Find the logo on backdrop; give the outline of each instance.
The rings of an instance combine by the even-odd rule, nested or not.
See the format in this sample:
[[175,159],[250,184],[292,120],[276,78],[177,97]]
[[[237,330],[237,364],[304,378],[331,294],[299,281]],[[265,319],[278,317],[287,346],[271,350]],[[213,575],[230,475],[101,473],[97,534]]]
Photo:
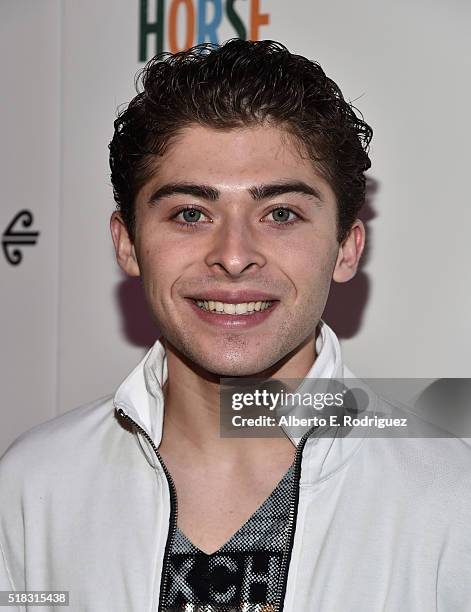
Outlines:
[[[153,0],[140,0],[139,57],[139,62],[144,62],[156,53],[168,50],[173,53],[184,50],[196,44],[207,42],[218,44],[220,40],[219,33],[222,25],[230,24],[234,32],[234,36],[242,39],[259,40],[260,36],[260,27],[270,24],[270,15],[262,11],[261,0]],[[241,2],[247,5],[248,11],[248,19],[242,16],[235,6]],[[149,43],[151,39],[155,39],[155,45],[153,49]],[[152,18],[150,14],[150,7],[155,7]]]
[[34,246],[37,242],[40,231],[23,231],[19,226],[21,225],[23,229],[30,228],[33,223],[33,216],[31,211],[24,209],[17,213],[4,232],[2,236],[2,244],[3,252],[9,264],[14,265],[19,265],[23,258],[23,254],[21,248],[25,246]]

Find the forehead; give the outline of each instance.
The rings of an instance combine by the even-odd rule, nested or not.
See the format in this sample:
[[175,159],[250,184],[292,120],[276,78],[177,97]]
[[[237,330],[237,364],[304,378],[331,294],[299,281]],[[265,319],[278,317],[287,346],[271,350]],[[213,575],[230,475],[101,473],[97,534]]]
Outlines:
[[304,147],[297,139],[282,128],[268,125],[227,129],[218,129],[197,125],[190,125],[179,132],[169,145],[164,155],[159,157],[149,178],[148,184],[152,185],[174,181],[183,181],[196,183],[215,184],[221,187],[245,189],[249,185],[268,183],[278,180],[300,180],[315,184],[328,195],[330,188],[309,158]]

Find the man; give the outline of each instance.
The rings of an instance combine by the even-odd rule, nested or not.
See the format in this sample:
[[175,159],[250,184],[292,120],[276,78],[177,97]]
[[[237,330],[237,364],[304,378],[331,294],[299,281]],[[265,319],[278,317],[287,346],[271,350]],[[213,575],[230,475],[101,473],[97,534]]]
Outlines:
[[7,590],[69,590],[73,610],[214,610],[360,612],[453,612],[471,610],[470,450],[456,439],[377,439],[359,435],[323,436],[319,427],[275,437],[222,437],[220,429],[221,379],[314,380],[348,377],[335,333],[321,320],[331,281],[346,282],[356,274],[366,234],[357,214],[364,201],[370,129],[317,64],[290,53],[279,43],[231,41],[218,48],[205,46],[175,55],[156,56],[144,69],[141,91],[117,119],[109,153],[117,208],[110,225],[119,265],[128,275],[141,276],[146,296],[162,336],[112,397],[67,413],[19,438],[3,458],[0,477],[2,496],[0,535],[3,556],[0,588]]

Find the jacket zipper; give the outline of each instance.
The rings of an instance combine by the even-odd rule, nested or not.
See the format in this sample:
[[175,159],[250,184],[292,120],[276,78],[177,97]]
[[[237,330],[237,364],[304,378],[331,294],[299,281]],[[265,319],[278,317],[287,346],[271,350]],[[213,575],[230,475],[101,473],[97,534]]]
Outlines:
[[280,571],[280,578],[277,591],[277,595],[274,607],[274,612],[282,612],[284,608],[284,601],[286,592],[288,577],[288,570],[291,558],[297,521],[297,514],[299,499],[299,488],[301,473],[301,466],[303,451],[307,440],[310,436],[318,427],[314,426],[305,433],[300,440],[296,449],[294,464],[294,480],[291,493],[290,505],[288,521],[288,531],[287,544],[284,551]]
[[[278,586],[276,601],[274,607],[275,612],[282,612],[284,607],[284,599],[286,592],[289,565],[291,558],[297,519],[297,511],[299,499],[299,485],[300,481],[302,456],[305,444],[309,436],[318,428],[314,426],[303,435],[297,447],[294,462],[294,469],[295,473],[291,496],[288,523],[288,543],[284,551],[280,571],[280,582]],[[158,611],[162,610],[163,595],[167,586],[168,574],[166,570],[173,540],[176,532],[178,511],[176,489],[174,482],[153,441],[144,429],[125,413],[123,409],[119,408],[118,413],[121,417],[129,421],[148,440],[154,451],[167,479],[170,495],[170,508],[169,531],[165,548],[162,569],[162,578],[160,587]]]
[[118,413],[121,417],[127,419],[148,441],[151,445],[159,461],[167,479],[170,495],[170,508],[169,531],[165,548],[162,569],[162,577],[160,585],[159,600],[158,610],[163,610],[163,597],[167,584],[168,576],[167,567],[172,543],[176,532],[177,524],[177,501],[176,488],[172,478],[158,450],[153,441],[144,429],[125,413],[123,409],[119,408]]

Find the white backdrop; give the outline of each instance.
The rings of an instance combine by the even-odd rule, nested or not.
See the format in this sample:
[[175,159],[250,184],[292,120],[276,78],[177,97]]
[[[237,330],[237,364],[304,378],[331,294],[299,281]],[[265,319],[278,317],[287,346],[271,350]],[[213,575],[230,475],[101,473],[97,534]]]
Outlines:
[[[139,0],[1,0],[0,5],[1,115],[2,119],[0,228],[3,233],[17,213],[28,208],[35,218],[31,230],[40,232],[36,245],[24,245],[21,264],[11,265],[2,250],[0,266],[1,283],[2,393],[0,452],[23,430],[91,399],[111,393],[156,336],[142,300],[139,284],[123,278],[115,262],[107,221],[114,207],[107,158],[117,107],[134,96],[133,79],[139,67]],[[254,13],[261,13],[258,37],[280,40],[293,51],[317,60],[362,112],[375,131],[372,147],[371,194],[364,215],[368,227],[369,252],[357,280],[333,290],[326,317],[340,335],[346,362],[361,377],[470,377],[469,343],[471,338],[469,275],[469,229],[471,222],[468,185],[471,133],[469,114],[471,59],[470,39],[471,5],[463,0],[330,1],[236,0],[234,6],[249,36]],[[163,47],[171,44],[170,12],[179,4],[176,43],[184,45],[186,10],[193,8],[196,23],[206,6],[206,22],[218,18],[217,7],[224,9],[217,35],[221,41],[236,34],[226,12],[227,0],[166,0]],[[157,0],[149,0],[147,21],[154,21]],[[155,36],[147,37],[148,57],[155,51]]]

